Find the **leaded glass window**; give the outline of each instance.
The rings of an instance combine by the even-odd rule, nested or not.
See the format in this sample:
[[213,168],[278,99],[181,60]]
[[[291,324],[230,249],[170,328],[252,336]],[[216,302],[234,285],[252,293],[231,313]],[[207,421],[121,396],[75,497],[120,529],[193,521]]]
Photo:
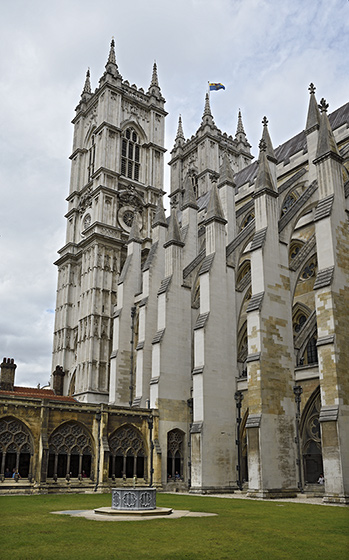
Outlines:
[[136,181],[139,181],[140,165],[140,141],[138,135],[135,130],[131,126],[125,130],[122,140],[121,151],[121,174],[127,177]]

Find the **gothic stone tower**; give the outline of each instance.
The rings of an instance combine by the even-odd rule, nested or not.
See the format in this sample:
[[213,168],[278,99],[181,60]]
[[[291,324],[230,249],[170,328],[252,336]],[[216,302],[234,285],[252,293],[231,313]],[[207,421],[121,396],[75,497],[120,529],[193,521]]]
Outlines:
[[89,70],[73,122],[74,133],[70,187],[68,202],[66,242],[56,263],[58,267],[58,281],[53,356],[53,370],[61,366],[64,374],[62,387],[64,394],[73,394],[82,402],[108,402],[109,384],[109,365],[111,350],[113,308],[117,303],[117,287],[120,271],[126,256],[126,246],[133,220],[137,220],[143,241],[142,252],[146,253],[151,233],[151,226],[158,198],[162,194],[164,141],[165,100],[162,96],[158,81],[156,64],[154,64],[150,87],[147,92],[123,79],[116,64],[114,40],[112,40],[108,60],[98,88],[92,93]]

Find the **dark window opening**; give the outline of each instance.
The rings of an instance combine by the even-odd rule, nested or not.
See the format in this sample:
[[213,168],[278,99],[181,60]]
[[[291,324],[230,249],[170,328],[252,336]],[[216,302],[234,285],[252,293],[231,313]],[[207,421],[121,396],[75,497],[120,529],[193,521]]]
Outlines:
[[140,148],[139,139],[137,134],[133,128],[127,128],[122,139],[121,154],[121,174],[137,181],[139,181],[140,171]]

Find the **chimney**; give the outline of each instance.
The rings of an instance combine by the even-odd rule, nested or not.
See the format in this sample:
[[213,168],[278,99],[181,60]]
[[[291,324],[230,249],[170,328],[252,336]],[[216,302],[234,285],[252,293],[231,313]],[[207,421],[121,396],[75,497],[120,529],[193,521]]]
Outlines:
[[0,365],[1,370],[0,377],[0,389],[7,391],[14,391],[14,384],[15,370],[17,366],[14,362],[14,358],[5,358],[4,356],[3,361]]
[[64,373],[62,366],[57,365],[55,370],[53,373],[53,390],[56,396],[57,395],[61,396],[63,395],[63,391]]

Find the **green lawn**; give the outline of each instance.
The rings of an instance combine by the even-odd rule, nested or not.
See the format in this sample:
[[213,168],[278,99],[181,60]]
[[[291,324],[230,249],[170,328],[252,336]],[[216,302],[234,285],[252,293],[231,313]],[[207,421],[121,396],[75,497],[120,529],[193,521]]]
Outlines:
[[95,559],[140,560],[209,560],[249,560],[316,559],[349,560],[349,508],[278,502],[268,502],[179,495],[157,494],[157,506],[217,513],[218,517],[169,519],[124,522],[96,521],[66,516],[50,515],[51,511],[90,509],[111,505],[111,495],[79,495],[0,496],[0,559],[22,560],[31,559],[58,559],[91,560]]

